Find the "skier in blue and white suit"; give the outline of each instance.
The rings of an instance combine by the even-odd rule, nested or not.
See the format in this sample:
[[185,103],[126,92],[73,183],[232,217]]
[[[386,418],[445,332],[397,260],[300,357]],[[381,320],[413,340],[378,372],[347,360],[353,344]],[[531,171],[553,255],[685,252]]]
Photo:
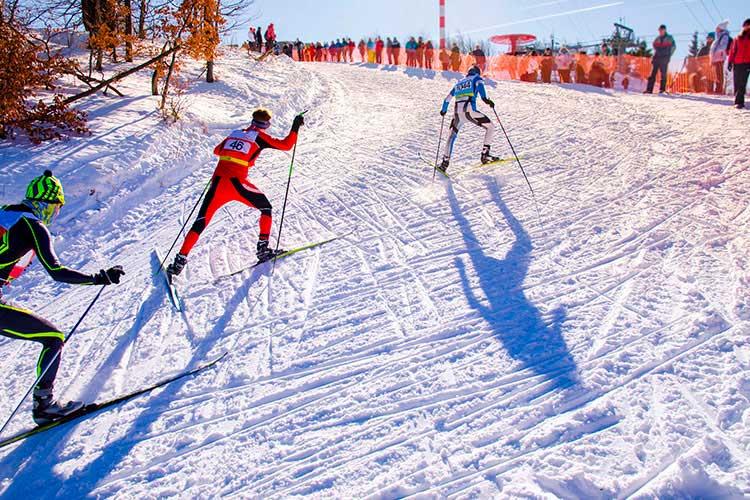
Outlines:
[[451,133],[445,147],[442,163],[437,167],[444,173],[448,168],[455,140],[462,125],[467,122],[472,123],[485,129],[485,135],[484,144],[481,156],[481,162],[486,163],[499,160],[490,154],[490,149],[494,131],[494,127],[491,119],[476,109],[476,101],[478,95],[485,103],[494,109],[494,102],[487,97],[483,78],[479,67],[475,65],[469,69],[467,76],[459,81],[452,89],[444,101],[440,114],[444,116],[447,112],[451,101],[455,96],[456,101],[454,115],[450,127]]

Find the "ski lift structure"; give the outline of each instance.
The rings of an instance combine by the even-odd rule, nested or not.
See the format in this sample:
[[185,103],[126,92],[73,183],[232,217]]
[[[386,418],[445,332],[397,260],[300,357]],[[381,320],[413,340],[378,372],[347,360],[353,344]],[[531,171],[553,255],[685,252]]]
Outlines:
[[494,44],[510,46],[510,50],[507,54],[515,54],[520,46],[525,46],[536,41],[537,39],[536,35],[526,34],[507,34],[505,35],[497,35],[490,37],[489,41]]

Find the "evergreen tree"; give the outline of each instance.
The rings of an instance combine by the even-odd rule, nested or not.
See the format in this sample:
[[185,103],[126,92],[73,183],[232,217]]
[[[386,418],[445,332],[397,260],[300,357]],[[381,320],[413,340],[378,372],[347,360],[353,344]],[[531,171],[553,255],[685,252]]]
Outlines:
[[698,33],[699,32],[695,31],[691,40],[691,42],[689,48],[689,56],[694,57],[696,57],[700,49],[699,42]]

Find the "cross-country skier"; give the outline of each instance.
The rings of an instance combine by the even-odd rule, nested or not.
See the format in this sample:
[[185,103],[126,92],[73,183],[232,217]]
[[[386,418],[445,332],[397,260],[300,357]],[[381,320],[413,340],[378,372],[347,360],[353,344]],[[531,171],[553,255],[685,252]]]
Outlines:
[[[47,227],[57,215],[65,201],[62,185],[48,170],[34,180],[28,186],[25,200],[19,204],[0,207],[0,308],[0,334],[8,338],[34,341],[42,344],[42,352],[36,365],[38,377],[64,344],[64,334],[50,322],[28,311],[8,305],[2,299],[2,288],[18,275],[17,266],[27,253],[34,252],[45,269],[54,280],[67,283],[86,285],[101,285],[118,284],[124,272],[121,266],[115,266],[92,275],[66,268],[61,265],[53,249],[51,237]],[[40,425],[62,417],[81,408],[82,403],[74,401],[61,405],[53,397],[53,388],[61,357],[57,356],[34,389],[33,419]]]
[[472,123],[485,129],[485,136],[481,159],[481,163],[488,163],[500,159],[491,155],[490,151],[494,130],[493,122],[485,115],[477,110],[476,103],[477,96],[481,97],[484,103],[494,108],[494,102],[486,96],[484,81],[481,76],[481,69],[475,65],[470,68],[466,76],[453,87],[444,102],[440,114],[445,117],[452,98],[456,99],[454,115],[450,125],[450,135],[445,147],[442,163],[438,167],[443,173],[447,170],[455,141],[461,126],[465,123]]
[[305,123],[301,114],[295,117],[289,134],[283,139],[274,138],[264,132],[270,125],[272,116],[268,110],[261,108],[255,111],[249,128],[234,131],[215,148],[214,152],[219,158],[211,183],[196,220],[185,239],[181,249],[167,269],[168,274],[175,276],[180,274],[187,262],[187,256],[218,209],[230,201],[237,201],[261,211],[259,238],[257,245],[257,260],[263,262],[271,259],[284,251],[275,251],[269,248],[269,240],[272,223],[272,205],[264,194],[247,179],[249,169],[254,166],[256,159],[263,150],[268,148],[289,151],[296,142],[299,128]]

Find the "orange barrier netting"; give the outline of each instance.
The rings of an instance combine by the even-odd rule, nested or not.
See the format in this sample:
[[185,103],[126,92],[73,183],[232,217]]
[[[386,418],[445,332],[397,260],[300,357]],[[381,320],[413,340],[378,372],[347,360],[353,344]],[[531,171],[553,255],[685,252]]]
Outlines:
[[[356,47],[352,50],[346,49],[319,48],[308,46],[303,49],[303,61],[340,62],[354,62],[403,66],[427,69],[453,71],[465,73],[472,65],[478,64],[489,78],[501,80],[514,80],[532,82],[545,82],[584,83],[601,87],[631,88],[638,91],[645,89],[652,67],[651,58],[627,55],[619,56],[600,56],[575,53],[567,55],[559,54],[552,56],[524,56],[504,55],[483,57],[438,50],[417,50],[407,51],[403,48],[391,51],[384,49],[379,56],[373,51]],[[723,67],[713,67],[708,56],[687,58],[682,70],[677,73],[670,73],[668,80],[668,91],[675,93],[699,93],[704,92],[724,94],[726,90],[726,80]],[[293,52],[293,59],[299,60],[296,48]]]

